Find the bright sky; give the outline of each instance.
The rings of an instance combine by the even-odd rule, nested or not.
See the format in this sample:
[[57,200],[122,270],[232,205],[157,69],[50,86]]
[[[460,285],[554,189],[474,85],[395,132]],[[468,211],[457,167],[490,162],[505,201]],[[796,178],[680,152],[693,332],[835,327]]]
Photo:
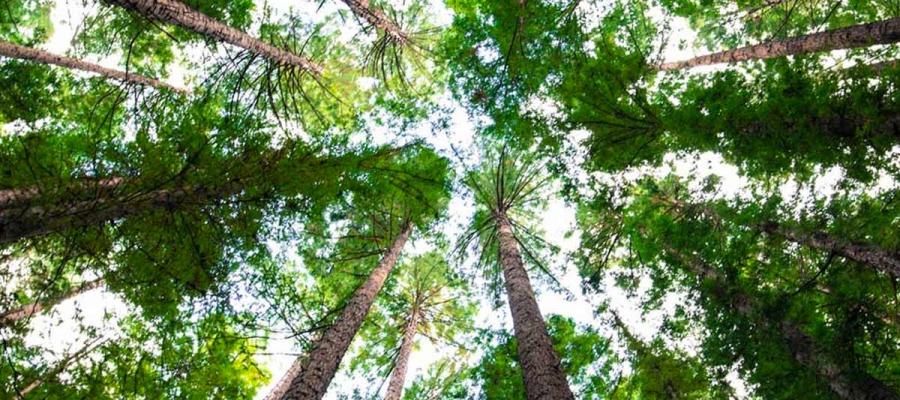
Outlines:
[[[63,323],[62,328],[52,321],[74,319],[80,307],[88,325],[111,327],[102,319],[105,312],[123,316],[128,308],[114,295],[98,289],[54,308],[53,312],[35,319],[27,342],[42,345],[58,355],[47,354],[49,359],[56,359],[61,352],[78,347],[85,340],[70,333],[77,331],[73,322]],[[606,333],[612,333],[594,313],[601,300],[582,295],[580,287],[581,281],[575,268],[560,257],[563,272],[559,279],[563,286],[575,296],[571,299],[552,291],[539,289],[538,301],[544,315],[557,314],[573,318],[580,324],[595,327]],[[748,182],[738,175],[737,169],[723,163],[721,157],[710,153],[680,157],[669,155],[666,166],[650,171],[661,176],[673,171],[683,177],[692,173],[699,177],[715,174],[722,177],[723,190],[719,195],[725,197],[745,194]],[[578,248],[578,234],[570,234],[575,228],[574,209],[560,199],[552,198],[541,224],[547,239],[561,248],[565,254]],[[85,14],[96,10],[92,3],[86,9],[82,0],[58,0],[52,16],[56,31],[44,48],[54,53],[65,53],[69,48],[73,33]],[[445,97],[445,104],[455,106],[449,135],[432,135],[425,125],[415,133],[452,158],[449,143],[459,148],[472,149],[476,133],[464,110]],[[611,304],[640,337],[650,340],[658,329],[662,314],[657,312],[642,317],[636,300],[627,297],[608,280],[605,284]],[[682,49],[677,44],[692,41],[693,35],[683,20],[675,20],[672,25],[674,36],[664,52],[666,60],[687,58],[701,52],[693,48]],[[507,308],[493,309],[485,297],[480,295],[481,307],[477,319],[477,326],[513,330]],[[420,347],[412,356],[407,382],[411,381],[444,353],[442,349],[435,348],[425,341],[420,341]],[[277,14],[293,7],[312,20],[329,11],[335,2],[326,1],[326,10],[317,14],[318,1],[269,0],[268,5]],[[474,210],[469,200],[456,198],[450,204],[450,219],[443,228],[449,237],[457,237],[459,226],[467,221]],[[783,187],[785,194],[799,191],[826,192],[833,189],[840,176],[840,170],[827,171],[813,186],[805,187],[790,182]],[[355,388],[371,388],[370,383],[339,373],[326,398],[335,399],[339,393],[349,394]],[[293,361],[293,357],[288,355],[266,355],[259,358],[271,371],[274,385]],[[293,342],[272,340],[266,353],[293,353]],[[441,24],[448,24],[452,16],[437,0],[433,8]],[[428,246],[425,242],[417,242],[408,247],[407,253],[425,252]],[[187,73],[182,69],[171,71],[173,83],[182,84]],[[392,136],[389,132],[376,130],[375,141],[385,141]],[[111,57],[105,60],[93,60],[116,68],[118,57]],[[735,373],[730,376],[739,393],[746,393]],[[676,344],[688,350],[696,347],[696,341]],[[574,144],[584,134],[574,131],[570,138]],[[881,187],[891,187],[896,182],[885,180],[879,183]],[[345,26],[348,40],[355,28]],[[467,165],[477,165],[477,159],[464,160]],[[271,387],[264,387],[258,397],[262,398]],[[629,172],[618,177],[636,176],[638,172]],[[611,177],[595,176],[598,180]],[[188,57],[199,57],[196,53]]]

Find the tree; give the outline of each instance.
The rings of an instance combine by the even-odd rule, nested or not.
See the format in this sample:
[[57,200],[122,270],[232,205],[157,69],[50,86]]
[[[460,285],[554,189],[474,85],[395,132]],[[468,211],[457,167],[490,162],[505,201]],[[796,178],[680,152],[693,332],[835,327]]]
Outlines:
[[[382,255],[377,267],[367,273],[365,281],[353,291],[336,320],[313,346],[303,363],[299,374],[292,381],[282,399],[319,399],[324,395],[344,356],[386,280],[395,266],[404,246],[415,226],[425,227],[441,214],[444,206],[447,174],[447,163],[428,150],[423,149],[405,159],[400,170],[404,172],[408,180],[376,180],[367,192],[356,193],[358,197],[347,203],[346,212],[352,228],[345,241],[339,242],[335,254],[344,254],[356,263],[363,263],[367,257],[375,254]],[[390,243],[387,247],[382,247],[384,242]],[[373,252],[371,248],[373,244],[377,250]]]
[[749,60],[765,59],[812,52],[872,46],[878,44],[891,44],[900,41],[900,18],[894,18],[887,20],[822,32],[781,40],[775,40],[765,43],[702,56],[683,61],[669,62],[660,65],[659,69],[665,71],[683,69],[703,65],[709,65],[721,63],[732,63]]
[[239,30],[232,28],[197,11],[192,9],[178,0],[151,1],[143,0],[104,0],[110,4],[119,6],[145,16],[149,18],[176,25],[209,37],[221,42],[225,42],[244,49],[281,65],[296,67],[307,73],[318,75],[323,72],[322,68],[310,60],[287,51],[278,48],[254,38]]
[[24,319],[26,319],[62,302],[76,297],[86,292],[100,288],[104,285],[103,279],[96,279],[92,281],[85,282],[61,296],[56,297],[44,302],[35,302],[13,309],[0,313],[0,327],[12,324]]
[[57,55],[40,50],[26,47],[7,42],[0,41],[0,55],[7,57],[32,61],[44,64],[56,65],[61,67],[95,73],[103,76],[106,78],[134,84],[150,86],[158,89],[171,91],[183,94],[189,93],[186,89],[173,86],[157,79],[152,78],[127,72],[123,72],[73,58],[65,56]]
[[540,193],[549,182],[542,175],[539,160],[508,154],[504,147],[495,158],[487,162],[480,170],[472,172],[467,178],[467,184],[474,193],[478,209],[475,217],[460,243],[460,248],[476,247],[480,250],[479,265],[488,268],[495,262],[501,270],[518,343],[518,359],[522,366],[527,399],[557,399],[574,398],[560,364],[559,357],[553,348],[520,252],[524,251],[531,261],[537,261],[532,250],[525,246],[520,250],[524,237],[537,238],[516,218],[527,217],[531,207],[539,205]]

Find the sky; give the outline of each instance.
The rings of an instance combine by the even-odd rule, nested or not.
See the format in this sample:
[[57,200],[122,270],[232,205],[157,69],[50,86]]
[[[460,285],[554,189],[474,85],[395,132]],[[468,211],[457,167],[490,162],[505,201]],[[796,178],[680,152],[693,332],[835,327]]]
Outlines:
[[[570,298],[538,285],[538,302],[544,315],[557,314],[572,318],[580,325],[594,327],[609,335],[614,335],[605,322],[594,314],[601,299],[581,294],[581,280],[576,270],[563,256],[578,249],[574,207],[559,198],[551,197],[540,225],[547,240],[561,248],[558,264],[561,268],[558,278],[564,288],[575,296]],[[53,312],[34,319],[27,342],[42,345],[56,354],[48,354],[49,359],[57,358],[69,349],[75,349],[85,341],[69,332],[76,332],[74,318],[80,314],[88,325],[106,327],[111,338],[117,330],[104,318],[107,314],[126,315],[130,308],[114,295],[103,290],[96,290],[55,307]],[[652,170],[632,171],[617,176],[592,176],[591,179],[615,179],[647,173],[662,176],[672,172],[682,176],[693,175],[700,178],[713,174],[722,177],[721,197],[747,196],[749,183],[734,167],[724,163],[720,156],[711,153],[683,155],[669,155],[663,166]],[[439,151],[451,157],[450,144],[463,149],[474,149],[477,132],[465,111],[446,94],[441,102],[452,109],[451,125],[444,135],[433,135],[426,123],[412,134],[425,140]],[[84,15],[95,11],[92,3],[85,7],[83,0],[58,0],[51,17],[57,30],[43,49],[57,53],[66,53],[70,48],[70,41]],[[640,338],[650,340],[654,337],[663,315],[658,311],[642,316],[636,299],[629,298],[609,280],[604,283],[609,303]],[[293,361],[293,343],[289,340],[271,340],[260,360],[273,374],[272,384],[261,389],[258,398],[262,398],[278,380]],[[672,24],[673,38],[663,52],[665,60],[678,60],[701,54],[703,50],[678,44],[692,42],[694,34],[683,20],[675,19]],[[507,308],[494,309],[485,295],[479,295],[480,306],[476,321],[477,327],[512,330],[512,324]],[[463,224],[471,217],[474,208],[469,198],[453,198],[449,208],[449,220],[441,226],[447,237],[457,237]],[[840,170],[827,171],[811,186],[801,186],[789,181],[782,188],[783,194],[823,193],[834,189],[841,176]],[[407,384],[444,353],[446,349],[437,348],[420,339],[420,346],[411,358]],[[285,12],[292,7],[313,19],[328,12],[335,2],[325,2],[325,9],[317,13],[318,2],[302,0],[269,0],[267,5],[277,12]],[[371,387],[368,382],[339,372],[326,398],[335,399],[339,393],[350,393],[354,387]],[[433,9],[438,25],[447,25],[453,15],[437,0]],[[430,249],[425,241],[417,241],[408,246],[406,255],[421,253]],[[170,83],[183,85],[188,71],[177,69],[171,71]],[[747,389],[735,372],[728,376],[740,396],[746,395]],[[385,142],[394,137],[390,132],[375,129],[372,141]],[[478,164],[477,152],[472,152],[467,160],[457,160],[457,168]],[[95,61],[110,67],[118,66],[117,56]],[[687,342],[675,344],[688,351],[696,348],[697,342],[689,338]],[[569,139],[575,146],[584,133],[571,132]],[[880,188],[891,187],[896,183],[886,178],[878,183]],[[347,41],[352,37],[354,27],[343,27]],[[186,57],[200,57],[204,49],[196,49],[197,54],[187,54]],[[718,67],[705,67],[691,72],[702,73]],[[552,104],[538,104],[548,112],[552,112]],[[60,328],[55,321],[68,321]],[[8,282],[5,291],[16,282]]]

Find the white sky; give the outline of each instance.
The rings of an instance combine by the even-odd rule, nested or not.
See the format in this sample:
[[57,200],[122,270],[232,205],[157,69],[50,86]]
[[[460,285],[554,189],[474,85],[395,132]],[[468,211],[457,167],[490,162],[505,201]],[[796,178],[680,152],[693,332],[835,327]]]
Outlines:
[[[124,315],[129,309],[117,297],[102,290],[97,290],[54,308],[53,312],[35,319],[27,342],[47,346],[49,359],[57,359],[61,352],[79,347],[84,340],[76,334],[75,323],[65,322],[60,326],[55,321],[73,319],[79,306],[91,311],[80,313],[90,326],[110,326],[110,322],[102,320],[106,311],[116,315]],[[538,301],[544,315],[557,314],[572,318],[580,324],[599,328],[604,332],[611,332],[594,314],[600,300],[582,295],[580,287],[581,280],[574,266],[568,265],[559,280],[569,292],[575,294],[574,299],[566,299],[563,295],[547,290],[539,290]],[[749,183],[737,173],[737,168],[724,164],[718,155],[707,153],[696,158],[669,156],[667,165],[652,172],[661,176],[671,171],[683,176],[693,173],[698,177],[713,174],[722,176],[723,197],[745,194]],[[95,9],[91,2],[86,9],[82,0],[58,0],[52,16],[56,29],[50,41],[43,46],[47,51],[64,54],[69,48],[73,33],[85,14]],[[578,234],[568,235],[575,227],[574,209],[559,199],[552,198],[541,222],[546,238],[560,247],[565,254],[578,248]],[[646,318],[642,317],[637,303],[607,280],[605,284],[610,303],[640,337],[650,341],[661,323],[661,313],[653,313]],[[464,110],[456,105],[452,120],[451,137],[431,134],[424,130],[418,133],[437,149],[451,156],[449,142],[462,149],[473,148],[475,131]],[[694,36],[684,20],[676,19],[671,26],[675,35],[664,52],[665,60],[684,59],[704,52],[694,48],[682,48],[679,43],[692,43]],[[493,310],[484,296],[480,296],[481,306],[476,326],[513,330],[507,308]],[[410,382],[443,354],[446,349],[436,349],[425,341],[420,341],[420,348],[412,355],[407,381]],[[466,221],[472,213],[472,205],[464,199],[454,199],[450,204],[450,220],[444,227],[449,237],[457,237],[459,224]],[[827,171],[812,187],[801,187],[794,182],[784,185],[783,190],[787,193],[803,190],[821,193],[833,189],[840,175],[840,170]],[[317,2],[306,0],[269,0],[267,4],[279,13],[293,7],[315,19],[323,13],[316,13]],[[339,373],[326,398],[333,399],[340,393],[349,394],[356,387],[370,388],[367,382]],[[294,357],[282,355],[259,356],[263,364],[271,370],[273,385],[292,363]],[[289,353],[294,351],[291,342],[272,340],[266,353]],[[437,0],[434,9],[439,24],[446,25],[453,18]],[[171,72],[171,83],[185,84],[185,71],[179,68]],[[110,67],[117,67],[118,56],[102,60],[92,60]],[[411,244],[408,252],[423,252],[428,248],[426,243]],[[882,188],[894,187],[895,181],[885,178],[878,184]],[[391,137],[387,131],[376,132],[376,142]],[[742,383],[733,373],[732,378],[740,393],[745,393]],[[696,343],[683,343],[678,346],[689,350],[696,347]],[[262,398],[271,387],[263,387],[258,397]],[[708,67],[691,73],[702,73],[717,67]],[[577,140],[580,134],[574,131],[571,140]],[[474,165],[478,160],[468,160]],[[444,99],[447,105],[452,100]]]

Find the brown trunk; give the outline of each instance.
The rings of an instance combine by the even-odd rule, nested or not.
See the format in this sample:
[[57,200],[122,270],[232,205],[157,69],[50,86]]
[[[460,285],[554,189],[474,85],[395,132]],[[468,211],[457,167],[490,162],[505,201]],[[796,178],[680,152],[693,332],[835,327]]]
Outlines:
[[759,306],[752,297],[738,288],[729,286],[726,279],[714,268],[692,257],[688,257],[670,246],[666,246],[666,251],[677,259],[693,273],[702,279],[712,283],[712,297],[719,301],[727,304],[739,315],[765,329],[770,329],[779,332],[786,346],[796,361],[816,374],[838,397],[848,400],[900,400],[900,396],[880,381],[863,371],[853,371],[834,360],[830,354],[805,333],[792,320],[773,321],[758,311]]
[[523,369],[525,391],[528,400],[555,400],[574,399],[561,366],[560,359],[554,349],[534,295],[532,287],[521,257],[517,241],[513,233],[511,224],[504,213],[495,216],[498,232],[500,259],[518,347],[518,360]]
[[303,358],[298,357],[293,363],[286,373],[283,375],[279,381],[266,396],[263,400],[281,400],[284,396],[290,386],[292,380],[297,377],[302,369]]
[[771,235],[780,237],[792,242],[811,248],[834,253],[841,256],[872,267],[896,278],[900,278],[900,254],[886,251],[874,245],[861,243],[851,243],[836,238],[824,232],[815,231],[809,234],[785,227],[775,222],[769,222],[759,226],[761,230]]
[[35,206],[9,210],[0,210],[0,244],[13,243],[20,240],[73,228],[100,225],[153,209],[176,208],[186,203],[201,204],[207,203],[211,200],[237,193],[242,189],[242,184],[231,183],[217,188],[191,187],[172,189],[161,189],[131,196],[103,197],[93,200],[81,201],[54,207]]
[[18,45],[8,42],[0,41],[0,56],[18,59],[34,61],[43,64],[54,65],[66,68],[94,73],[98,74],[107,78],[124,82],[154,87],[155,88],[169,90],[185,94],[188,93],[187,89],[176,87],[156,79],[108,68],[102,66],[66,56],[58,55],[36,49]]
[[408,364],[419,322],[419,314],[417,306],[413,306],[410,312],[409,320],[404,330],[404,334],[399,352],[384,400],[400,400],[405,380]]
[[412,230],[412,225],[407,222],[375,269],[370,274],[366,281],[356,290],[336,321],[315,344],[308,357],[304,362],[300,374],[291,381],[290,386],[282,398],[286,400],[317,400],[323,397],[355,335],[362,324],[371,306],[393,268]]
[[105,2],[131,10],[143,16],[177,26],[238,47],[246,50],[282,65],[289,65],[298,67],[308,72],[318,75],[322,73],[322,68],[310,60],[273,46],[216,20],[191,8],[178,0],[104,0]]
[[88,343],[76,352],[67,356],[60,360],[56,367],[55,367],[40,377],[36,379],[21,389],[17,391],[17,399],[25,399],[29,393],[41,385],[48,380],[54,378],[66,369],[73,363],[77,361],[104,343],[108,339],[100,338],[96,338]]
[[373,26],[377,29],[382,31],[393,39],[397,44],[406,45],[410,43],[409,35],[401,29],[394,21],[389,18],[381,11],[371,7],[368,0],[342,0],[351,10],[357,17],[363,19]]
[[900,16],[888,20],[853,26],[816,33],[780,40],[774,40],[761,44],[705,55],[682,61],[666,63],[659,66],[659,70],[667,71],[684,69],[698,66],[725,63],[734,63],[749,60],[759,60],[806,53],[864,47],[880,44],[891,44],[900,41]]
[[[71,200],[85,200],[102,196],[114,192],[124,186],[126,180],[120,177],[104,179],[90,179],[77,182],[70,187],[65,189],[61,196]],[[41,199],[48,193],[38,187],[30,187],[21,189],[8,189],[0,190],[0,212],[9,208],[26,206],[41,202]]]
[[75,297],[89,291],[99,288],[105,284],[103,279],[96,280],[87,282],[65,294],[49,301],[32,303],[0,314],[0,327],[9,325],[26,318],[30,317],[58,304],[64,301]]

